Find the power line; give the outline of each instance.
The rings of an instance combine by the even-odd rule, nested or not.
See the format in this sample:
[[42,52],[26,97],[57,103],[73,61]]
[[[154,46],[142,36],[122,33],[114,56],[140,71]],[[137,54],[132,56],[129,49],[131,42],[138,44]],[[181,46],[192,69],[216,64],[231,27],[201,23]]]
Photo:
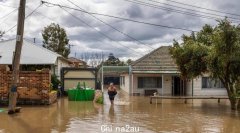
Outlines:
[[[26,19],[32,15],[36,10],[42,6],[42,4],[41,4],[35,8],[32,12],[28,14],[25,18]],[[6,33],[10,31],[18,25],[16,24],[13,26],[4,33]]]
[[[46,18],[50,20],[54,21],[54,20],[44,15],[43,14],[36,11],[34,12],[37,13]],[[85,22],[83,20],[80,22],[82,22],[95,30],[97,30],[95,28],[89,25]],[[65,11],[71,15],[73,16],[74,15],[69,13],[68,11],[64,10]],[[115,41],[113,39],[109,38],[107,39],[109,39],[113,41]],[[75,17],[77,16],[74,16],[76,19],[79,19]],[[127,46],[121,45],[125,47]],[[128,49],[130,48],[128,47],[127,47]],[[97,31],[99,32],[98,29]],[[55,22],[56,22],[56,21],[55,20]],[[105,37],[106,37],[106,36],[105,35]],[[135,50],[135,52],[136,52],[136,51]]]
[[[55,20],[47,16],[40,12],[36,11],[34,13],[39,15],[49,20],[50,20],[55,23],[59,23],[59,24],[63,25],[63,23],[59,22],[58,22]],[[34,10],[32,9],[28,7],[30,10]]]
[[[36,13],[42,16],[43,17],[48,19],[54,22],[56,22],[56,21],[49,17],[45,15],[44,14],[37,11],[33,12]],[[28,7],[29,9],[33,11],[34,10]]]
[[141,5],[154,8],[163,10],[167,11],[174,12],[187,15],[192,16],[204,18],[209,19],[219,19],[211,16],[202,15],[194,13],[189,13],[184,11],[172,9],[172,8],[163,7],[158,5],[154,5],[149,3],[141,2],[132,1],[128,0],[123,0],[125,1],[133,3],[140,5]]
[[0,19],[2,19],[9,16],[10,15],[14,12],[18,10],[16,9],[13,10],[7,14],[1,17]]
[[222,13],[236,16],[240,16],[239,14],[232,13],[220,11],[218,10],[211,9],[198,6],[189,4],[176,1],[170,0],[165,0],[173,3],[174,3],[180,4],[181,5],[193,7],[201,9],[208,10],[214,12]]
[[[54,21],[54,20],[44,15],[43,14],[36,11],[34,12],[38,14],[39,14],[44,17],[50,20]],[[99,32],[98,30],[97,30],[93,27],[88,24],[82,20],[81,21],[81,22],[87,25],[95,30]],[[72,15],[74,14],[72,14],[64,9],[62,9],[71,15],[77,19],[78,19],[80,18],[76,18],[77,17]],[[122,44],[121,45],[128,48],[128,49],[130,48]],[[113,41],[115,41],[113,39],[109,38],[107,39],[109,39]],[[142,56],[141,53],[140,55]],[[81,20],[79,20],[79,21],[80,21]],[[105,35],[105,37],[106,37],[106,36]],[[119,42],[118,41],[118,43],[119,43]],[[135,50],[135,52],[136,52],[136,51]],[[137,53],[138,53],[138,52],[137,51]]]
[[[8,19],[7,17],[11,15],[13,13],[17,11],[17,9],[14,9],[14,10],[2,17],[0,19],[3,19],[1,22],[0,21],[0,25],[3,24],[6,19]],[[4,19],[2,18],[6,18]]]
[[84,21],[78,17],[77,17],[71,13],[66,10],[67,9],[61,8],[68,13],[76,19],[82,22],[83,23],[96,31],[100,34],[109,39],[112,41],[113,41],[124,47],[125,47],[133,51],[139,55],[143,56],[142,54],[138,54],[140,53],[136,51],[135,50],[128,47],[124,45],[119,42],[114,41],[113,39],[104,33],[96,29]]
[[[205,12],[197,11],[199,13],[195,13],[187,11],[176,9],[171,8],[167,7],[154,4],[141,1],[137,0],[123,0],[125,1],[141,5],[150,7],[159,9],[164,10],[171,11],[169,12],[174,12],[187,15],[191,16],[204,18],[208,19],[212,19],[216,20],[217,19],[221,19],[218,17],[224,18],[227,16],[224,16],[216,14],[209,13]],[[167,5],[183,9],[187,10],[196,11],[196,10],[185,8],[177,6],[164,3],[162,3],[160,4]],[[227,17],[231,19],[239,22],[240,20],[240,19],[231,17]],[[203,15],[203,14],[207,14],[208,15]],[[152,0],[148,0],[150,1]],[[202,14],[199,14],[200,13]],[[210,15],[212,16],[209,16]]]
[[[161,2],[154,0],[147,0],[150,1],[160,4],[169,6],[174,7],[181,9],[189,10],[193,11],[197,11],[196,10],[187,8],[174,5],[162,2]],[[226,17],[218,14],[215,14],[213,13],[200,11],[198,10],[199,13],[202,13],[215,16],[224,17]],[[236,18],[228,16],[230,18],[239,20],[239,18]]]
[[29,14],[24,18],[26,19],[30,16],[42,6],[42,4],[41,4],[35,8],[30,14]]
[[193,32],[198,32],[196,31],[184,28],[176,27],[169,26],[157,24],[147,22],[136,20],[131,19],[127,18],[120,17],[106,14],[99,13],[93,12],[84,11],[79,9],[74,8],[62,5],[51,3],[44,1],[41,2],[46,5],[47,4],[53,5],[56,6],[63,8],[71,9],[74,10],[79,11],[85,13],[96,15],[108,17],[112,18],[119,19],[132,22],[143,24],[153,26],[166,28],[178,30],[188,31]]
[[[34,13],[39,15],[45,18],[54,22],[55,23],[63,24],[64,23],[58,22],[55,20],[49,17],[38,11],[35,11]],[[33,11],[33,8],[32,10],[29,6],[28,8]]]
[[[93,17],[102,23],[108,26],[116,31],[129,38],[139,43],[148,47],[152,49],[156,49],[142,42],[127,34],[123,32],[109,24],[97,17],[91,14],[88,14]],[[87,11],[85,10],[76,4],[69,0],[66,0],[69,2],[82,10]]]
[[2,6],[6,7],[17,8],[17,7],[9,5],[4,4],[0,4]]
[[113,39],[104,33],[96,29],[89,24],[78,17],[77,17],[65,9],[60,7],[62,9],[66,12],[68,13],[73,17],[83,23],[96,31],[100,34],[109,39],[112,41],[113,41],[124,47],[126,47],[126,48],[131,50],[135,52],[136,53],[135,56],[137,54],[143,56],[142,54],[138,54],[140,53],[136,51],[135,50],[128,47],[124,45],[119,42],[114,41]]

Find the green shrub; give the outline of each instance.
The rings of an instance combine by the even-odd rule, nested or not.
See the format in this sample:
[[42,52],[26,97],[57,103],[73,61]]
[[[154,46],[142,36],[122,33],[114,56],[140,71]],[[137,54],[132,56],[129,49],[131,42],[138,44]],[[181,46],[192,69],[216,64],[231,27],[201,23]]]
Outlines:
[[96,101],[96,103],[103,104],[103,96],[99,97]]
[[52,90],[57,90],[59,85],[61,85],[61,81],[57,78],[57,76],[53,74],[52,76],[51,74],[51,86]]

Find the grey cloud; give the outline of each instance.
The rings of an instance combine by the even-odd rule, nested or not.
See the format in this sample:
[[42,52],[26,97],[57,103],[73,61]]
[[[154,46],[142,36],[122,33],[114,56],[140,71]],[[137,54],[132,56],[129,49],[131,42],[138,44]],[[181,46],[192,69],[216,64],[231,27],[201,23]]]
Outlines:
[[[93,18],[87,14],[81,13],[82,12],[66,9],[76,16],[83,20],[91,26],[96,28],[114,40],[114,42],[100,34],[94,29],[90,28],[59,8],[55,7],[49,7],[43,6],[38,11],[50,18],[55,22],[59,24],[67,30],[70,39],[70,43],[78,46],[72,48],[72,56],[75,52],[79,54],[85,51],[97,52],[102,51],[107,54],[111,52],[120,58],[136,58],[141,56],[151,50],[149,47],[142,45],[135,41],[123,35]],[[158,9],[138,5],[121,0],[92,0],[84,1],[71,0],[86,10],[101,13],[123,17],[146,22],[194,30],[198,30],[206,23],[213,25],[217,24],[215,20],[205,19],[199,17],[195,17]],[[183,34],[191,34],[187,31],[177,30],[134,23],[112,18],[97,16],[97,17],[123,32],[150,46],[155,48],[165,44],[171,44],[173,39],[179,40]],[[239,0],[223,1],[216,0],[200,1],[195,1],[183,0],[182,2],[212,9],[235,13],[238,13],[240,5]],[[27,20],[25,27],[26,32],[25,37],[30,38],[36,37],[39,43],[41,41],[41,29],[52,22],[52,21],[35,14],[31,16],[32,20]],[[34,9],[40,1],[34,0],[32,1],[27,1],[28,6]],[[6,29],[10,28],[11,24],[16,23],[16,18],[6,20]],[[13,0],[0,0],[1,2],[5,2],[7,4],[12,4],[17,5],[19,1]],[[15,30],[9,34],[5,35],[4,38],[11,38],[15,37]],[[67,2],[63,3],[59,1],[55,1],[47,0],[50,2],[68,5],[75,7]],[[80,30],[73,31],[74,28],[79,28]],[[27,9],[27,13],[29,13],[30,9]],[[39,21],[38,25],[36,25],[36,21]],[[36,26],[35,29],[31,26]],[[121,45],[117,43],[121,43]]]
[[[167,32],[176,32],[173,30],[153,27],[140,24],[136,24],[129,22],[123,22],[116,24],[112,25],[118,29],[121,29],[121,31],[125,31],[127,35],[128,34],[141,41],[144,40],[150,40],[157,37],[157,38],[161,37]],[[171,22],[167,21],[172,19],[173,18],[169,18],[168,20],[164,19],[163,20],[164,15],[162,12],[160,15],[160,13],[156,11],[151,13],[152,18],[146,17],[149,19],[144,18],[144,15],[142,15],[142,11],[143,9],[138,6],[134,5],[131,5],[127,7],[127,12],[126,16],[130,15],[130,18],[141,17],[143,18],[140,18],[146,21],[146,19],[149,23],[151,19],[153,23],[168,24]],[[102,25],[100,28],[102,32],[103,32],[112,36],[110,37],[117,41],[122,41],[120,40],[127,41],[132,41],[132,40],[107,26]],[[105,37],[104,37],[95,31],[93,32],[90,30],[88,30],[92,32],[88,33],[85,33],[84,38],[80,37],[79,39],[87,39],[91,40],[95,38],[105,39]],[[78,16],[82,19],[91,25],[98,26],[100,22],[98,22],[94,19],[89,17],[84,17],[86,16],[76,11],[76,15],[81,14],[82,17]],[[78,23],[82,23],[78,21],[67,21],[71,18],[66,18],[65,20],[64,18],[64,23],[68,24],[72,24],[68,26],[71,26],[76,25],[80,26],[84,26],[84,24],[82,25]],[[188,23],[184,23],[185,21],[178,22],[178,21],[174,21],[170,24],[173,26],[180,26],[184,25],[189,26]],[[176,22],[178,25],[173,24],[173,22]],[[191,24],[193,24],[197,25],[198,24],[194,22]],[[199,19],[194,20],[199,22]],[[157,18],[155,17],[158,16]]]
[[[136,52],[134,52],[131,50],[132,48],[131,46],[127,46],[131,48],[126,49],[126,44],[121,44],[125,46],[122,46],[115,42],[108,41],[104,40],[106,41],[99,42],[95,42],[89,43],[88,41],[87,45],[85,42],[82,42],[80,43],[86,45],[84,46],[82,45],[78,46],[74,46],[73,50],[72,48],[72,53],[77,53],[77,55],[81,55],[82,53],[91,52],[89,53],[94,52],[98,53],[101,52],[105,53],[105,55],[111,53],[115,53],[113,54],[117,57],[135,56],[135,57],[138,56],[138,57],[141,55]],[[87,47],[85,46],[89,47],[90,50],[82,50],[82,47]],[[97,48],[101,48],[100,50]]]
[[139,18],[144,17],[143,11],[139,6],[135,5],[131,5],[126,11],[126,12],[128,16],[128,17],[133,18]]

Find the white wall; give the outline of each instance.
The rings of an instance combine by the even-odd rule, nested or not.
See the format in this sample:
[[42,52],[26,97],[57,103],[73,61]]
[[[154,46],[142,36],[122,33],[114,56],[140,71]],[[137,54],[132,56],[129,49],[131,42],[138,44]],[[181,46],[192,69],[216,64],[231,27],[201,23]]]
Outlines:
[[163,95],[172,95],[172,75],[163,75]]
[[192,80],[188,80],[186,83],[186,95],[188,96],[192,96]]
[[[197,78],[193,79],[193,89],[194,87],[193,95],[196,96],[215,96],[213,95],[218,96],[226,96],[227,94],[227,92],[225,88],[220,88],[208,89],[204,88],[203,90],[202,85],[202,77],[200,76]],[[188,82],[187,83],[187,95],[190,95],[191,97],[192,93],[192,81]],[[206,73],[204,76],[208,76]]]
[[[200,76],[197,78],[193,79],[193,95],[196,96],[226,96],[227,94],[227,93],[226,89],[222,88],[208,89],[202,89],[202,77]],[[141,89],[137,88],[138,86],[138,80],[137,82],[138,77],[157,77],[162,76],[161,74],[133,74],[133,93],[140,93],[140,95],[144,95],[144,90],[147,90],[145,89]],[[163,90],[163,95],[172,95],[172,76],[174,75],[163,75]],[[121,88],[121,89],[130,94],[132,93],[132,90],[128,88],[131,80],[131,77],[127,74],[124,75],[120,75],[123,76],[125,76],[125,85],[120,86]],[[188,80],[186,85],[187,91],[187,96],[191,96],[192,94],[192,80]],[[162,93],[162,88],[157,88],[157,91],[158,91],[161,96]],[[156,88],[147,88],[150,89],[156,89]],[[209,75],[205,75],[203,76],[207,76]]]
[[[150,89],[148,90],[155,89],[156,89],[161,96],[162,92],[163,92],[163,95],[171,95],[171,87],[172,89],[171,85],[172,81],[171,75],[164,75],[162,76],[162,74],[134,74],[133,77],[133,93],[140,93],[140,95],[144,95],[144,90]],[[155,88],[139,89],[138,86],[138,77],[164,77],[163,78],[162,88]],[[163,90],[162,89],[163,87]]]
[[120,90],[121,89],[126,92],[130,94],[132,93],[128,91],[130,91],[130,87],[129,89],[130,85],[129,87],[130,81],[129,76],[130,78],[129,74],[123,74],[119,76],[124,76],[125,78],[125,84],[122,84],[122,86],[120,82]]
[[61,68],[64,67],[70,67],[69,63],[68,62],[63,60],[64,59],[58,58],[56,63],[55,70],[55,74],[56,74],[58,78],[60,78],[61,72]]

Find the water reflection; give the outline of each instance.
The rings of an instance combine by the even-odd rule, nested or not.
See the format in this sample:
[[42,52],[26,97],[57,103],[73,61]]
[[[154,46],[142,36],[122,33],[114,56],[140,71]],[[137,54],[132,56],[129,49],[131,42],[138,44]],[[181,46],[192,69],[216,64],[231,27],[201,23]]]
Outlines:
[[113,120],[115,120],[115,116],[114,112],[115,114],[114,109],[114,105],[111,105],[109,109],[109,115],[108,115],[110,119],[110,122],[112,123],[116,122]]
[[162,104],[149,104],[149,100],[148,97],[131,97],[118,95],[115,100],[126,98],[131,101],[129,105],[110,105],[107,98],[105,98],[105,105],[101,105],[90,102],[70,102],[66,99],[61,99],[53,105],[49,106],[43,106],[33,107],[29,106],[23,107],[22,112],[17,115],[9,116],[4,112],[0,113],[0,133],[23,133],[32,132],[36,133],[63,132],[76,133],[83,132],[92,133],[101,132],[101,126],[105,124],[114,126],[112,128],[128,125],[136,127],[140,127],[140,132],[146,133],[157,132],[182,132],[186,133],[199,132],[225,132],[234,133],[239,131],[240,120],[240,116],[239,112],[235,112],[230,110],[228,101],[223,99],[219,105],[216,100],[198,100],[190,101],[184,105],[182,101],[170,100],[164,100]]

